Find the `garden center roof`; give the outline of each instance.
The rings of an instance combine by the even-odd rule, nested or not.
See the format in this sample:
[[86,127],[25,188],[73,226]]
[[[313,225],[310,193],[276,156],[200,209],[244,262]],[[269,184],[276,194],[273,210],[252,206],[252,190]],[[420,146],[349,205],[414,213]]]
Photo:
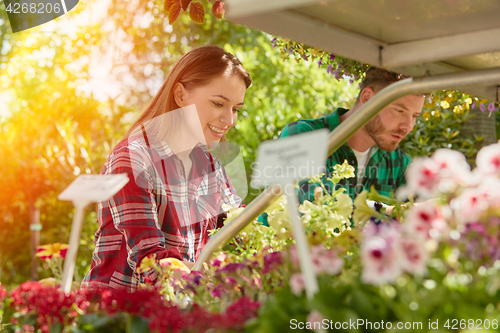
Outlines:
[[[415,77],[500,67],[500,1],[496,0],[302,0],[226,0],[226,19],[272,34],[282,36],[298,42],[371,65],[410,75]],[[494,101],[498,101],[498,89],[496,84],[481,87],[476,85],[460,89],[466,92]]]

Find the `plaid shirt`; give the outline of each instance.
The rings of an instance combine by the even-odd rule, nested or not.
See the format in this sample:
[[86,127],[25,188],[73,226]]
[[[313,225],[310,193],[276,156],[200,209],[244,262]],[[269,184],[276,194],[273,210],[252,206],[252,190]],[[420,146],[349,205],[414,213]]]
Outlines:
[[[405,178],[405,172],[407,167],[410,163],[410,157],[399,148],[391,152],[387,152],[375,146],[370,151],[370,155],[361,184],[357,185],[358,168],[357,159],[349,145],[346,143],[327,158],[327,174],[331,175],[333,168],[336,164],[342,164],[346,159],[349,164],[355,168],[355,177],[343,180],[337,185],[346,188],[348,194],[353,200],[363,189],[370,190],[372,184],[376,190],[383,195],[388,196],[392,190],[396,190],[400,186],[406,183]],[[333,112],[327,116],[315,119],[305,120],[299,120],[289,124],[282,130],[281,137],[285,137],[305,132],[326,128],[332,131],[340,124],[340,116],[349,110],[338,108]],[[305,200],[314,201],[314,188],[320,186],[308,183],[306,179],[300,183],[299,197],[301,202]],[[331,191],[332,183],[326,180],[326,176],[322,179],[326,188]]]
[[99,226],[94,239],[96,245],[92,259],[91,269],[82,282],[82,287],[126,288],[133,291],[146,275],[152,280],[156,279],[156,273],[152,270],[139,275],[135,270],[143,258],[151,254],[156,254],[158,260],[163,258],[172,257],[191,262],[195,261],[208,240],[208,231],[222,225],[222,218],[224,214],[220,208],[222,203],[237,207],[241,206],[241,200],[236,194],[231,183],[219,161],[214,159],[206,147],[199,144],[190,152],[189,156],[192,162],[192,169],[187,181],[182,162],[165,143],[151,145],[143,137],[123,141],[112,151],[101,174],[127,173],[130,180],[115,196],[108,201],[98,203],[98,220]]

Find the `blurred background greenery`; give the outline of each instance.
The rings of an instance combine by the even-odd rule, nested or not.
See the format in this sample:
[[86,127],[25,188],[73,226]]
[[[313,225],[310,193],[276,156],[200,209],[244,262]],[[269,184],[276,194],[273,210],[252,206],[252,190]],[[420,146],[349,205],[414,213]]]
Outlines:
[[[245,105],[239,115],[238,123],[227,135],[228,140],[241,146],[248,178],[259,142],[278,138],[284,125],[301,118],[314,118],[331,112],[337,107],[352,107],[358,92],[358,83],[351,84],[346,80],[336,81],[333,76],[312,62],[284,60],[270,42],[272,36],[207,15],[205,24],[196,24],[183,14],[173,26],[166,23],[162,2],[157,0],[109,1],[81,0],[76,9],[51,23],[13,35],[8,24],[5,9],[0,3],[0,156],[1,160],[0,195],[0,283],[10,285],[30,279],[30,208],[39,207],[41,225],[40,244],[68,241],[73,212],[72,203],[58,201],[57,196],[79,173],[99,174],[108,155],[153,96],[174,62],[192,48],[207,44],[218,45],[238,56],[253,78],[253,84],[246,94]],[[464,105],[467,96],[440,94],[430,101],[412,133],[401,145],[411,156],[426,156],[441,146],[464,151],[472,159],[484,140],[478,133],[467,132],[468,120],[473,112],[467,109],[457,110],[454,106]],[[87,208],[78,257],[75,278],[79,281],[89,269],[93,248],[93,235],[97,228],[95,206]],[[39,260],[38,278],[49,276],[48,270]],[[244,202],[249,203],[259,192],[252,189]],[[493,118],[499,124],[498,113]]]

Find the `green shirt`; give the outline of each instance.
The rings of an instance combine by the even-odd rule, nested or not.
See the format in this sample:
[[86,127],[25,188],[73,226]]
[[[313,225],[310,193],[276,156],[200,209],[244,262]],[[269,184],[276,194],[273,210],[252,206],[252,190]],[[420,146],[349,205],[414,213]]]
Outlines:
[[[375,146],[370,151],[370,155],[365,169],[365,173],[360,185],[357,185],[358,168],[357,159],[349,145],[346,143],[326,159],[327,163],[326,167],[327,175],[331,176],[334,166],[343,163],[346,159],[349,164],[355,168],[355,177],[341,180],[335,187],[343,186],[353,201],[357,195],[365,189],[369,191],[372,185],[380,194],[389,196],[390,192],[405,184],[405,171],[411,160],[408,154],[405,153],[399,148],[391,152],[387,152]],[[285,137],[315,130],[326,128],[332,131],[340,124],[340,116],[349,110],[338,108],[333,112],[327,116],[315,119],[303,120],[299,120],[289,124],[282,129],[281,137]],[[308,180],[304,180],[299,183],[300,188],[299,193],[299,198],[301,203],[305,200],[314,201],[314,188],[318,187],[318,184],[309,184]],[[331,192],[333,184],[324,177],[321,179],[326,188]],[[267,214],[263,213],[258,219],[267,226]]]

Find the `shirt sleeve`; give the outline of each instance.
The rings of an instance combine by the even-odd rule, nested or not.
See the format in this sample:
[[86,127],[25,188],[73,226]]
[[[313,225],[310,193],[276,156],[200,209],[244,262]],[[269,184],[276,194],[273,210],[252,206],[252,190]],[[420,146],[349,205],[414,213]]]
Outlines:
[[154,189],[154,182],[161,181],[155,174],[146,152],[124,148],[114,154],[108,161],[106,173],[113,174],[126,173],[129,178],[129,182],[114,196],[107,202],[112,218],[114,226],[123,236],[126,243],[127,255],[127,262],[139,281],[143,281],[143,276],[149,276],[152,280],[156,279],[156,272],[151,270],[142,274],[136,273],[136,268],[143,258],[154,253],[158,260],[168,257],[182,258],[177,250],[165,250],[165,238],[158,221],[158,217]]

